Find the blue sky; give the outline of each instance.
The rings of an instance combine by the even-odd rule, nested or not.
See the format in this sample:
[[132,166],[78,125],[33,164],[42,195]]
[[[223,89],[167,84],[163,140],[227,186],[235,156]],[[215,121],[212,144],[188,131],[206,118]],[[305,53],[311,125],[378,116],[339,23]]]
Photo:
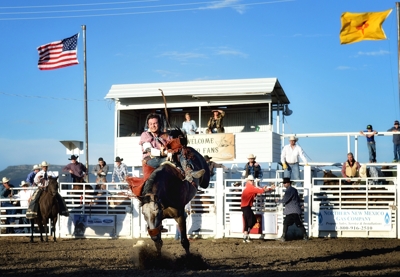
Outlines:
[[[291,101],[292,116],[286,118],[285,133],[356,132],[371,124],[377,131],[384,131],[391,127],[395,119],[400,119],[398,91],[396,14],[394,1],[380,0],[327,1],[323,0],[267,1],[260,0],[190,1],[165,0],[141,1],[62,0],[58,1],[5,1],[0,3],[0,27],[3,39],[0,49],[0,104],[2,116],[0,134],[0,171],[10,165],[33,164],[45,160],[52,164],[68,164],[68,156],[60,140],[85,140],[84,126],[83,79],[83,54],[81,24],[87,26],[89,161],[93,165],[101,155],[110,164],[114,158],[114,104],[103,99],[113,84],[277,77]],[[388,40],[367,41],[346,45],[339,44],[340,16],[344,11],[355,12],[382,11],[392,8],[392,12],[383,25]],[[81,32],[78,44],[80,65],[49,71],[40,71],[37,67],[38,54],[36,47],[68,37]],[[298,141],[313,162],[343,162],[346,158],[346,139],[304,139]],[[377,162],[392,161],[391,137],[377,137]],[[365,138],[360,138],[359,159],[363,163],[368,160]],[[82,163],[87,159],[82,155]]]

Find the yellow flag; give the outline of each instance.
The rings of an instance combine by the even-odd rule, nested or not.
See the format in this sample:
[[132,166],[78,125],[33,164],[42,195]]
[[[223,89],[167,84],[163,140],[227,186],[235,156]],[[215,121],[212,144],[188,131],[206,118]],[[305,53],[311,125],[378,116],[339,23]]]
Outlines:
[[389,10],[378,12],[356,13],[344,12],[341,17],[341,23],[342,25],[340,33],[340,40],[341,44],[346,44],[358,42],[364,40],[382,40],[387,38],[382,28],[382,24],[389,15],[393,9],[389,9]]

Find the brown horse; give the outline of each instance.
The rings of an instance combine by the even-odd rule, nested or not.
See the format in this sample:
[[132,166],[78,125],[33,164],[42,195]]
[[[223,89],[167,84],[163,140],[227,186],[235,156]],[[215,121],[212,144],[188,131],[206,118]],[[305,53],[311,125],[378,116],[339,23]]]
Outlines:
[[53,177],[49,176],[47,181],[48,185],[41,195],[38,201],[39,207],[36,219],[31,220],[31,238],[30,242],[33,242],[34,222],[38,225],[40,232],[40,239],[43,243],[43,238],[42,233],[45,232],[46,236],[45,242],[48,242],[48,227],[47,229],[49,218],[51,221],[51,234],[53,234],[53,239],[56,243],[56,225],[59,208],[56,196],[58,191],[58,177]]

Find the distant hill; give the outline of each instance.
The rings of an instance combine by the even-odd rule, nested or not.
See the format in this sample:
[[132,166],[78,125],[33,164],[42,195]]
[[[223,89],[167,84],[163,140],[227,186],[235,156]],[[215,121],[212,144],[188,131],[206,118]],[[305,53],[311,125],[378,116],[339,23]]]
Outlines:
[[[0,182],[3,177],[6,177],[10,179],[10,183],[16,186],[20,184],[22,180],[26,180],[27,176],[32,170],[32,165],[18,165],[16,166],[9,166],[5,169],[1,171],[0,172]],[[65,165],[52,165],[49,167],[49,171],[58,171],[60,176],[60,181],[69,182],[70,182],[69,176],[62,176],[63,174],[70,175],[67,173],[62,171]],[[90,173],[93,169],[95,165],[89,165],[89,177],[89,181],[94,183],[96,179],[94,175]],[[113,172],[114,165],[109,165],[109,172]],[[109,174],[109,181],[111,181],[111,177]]]

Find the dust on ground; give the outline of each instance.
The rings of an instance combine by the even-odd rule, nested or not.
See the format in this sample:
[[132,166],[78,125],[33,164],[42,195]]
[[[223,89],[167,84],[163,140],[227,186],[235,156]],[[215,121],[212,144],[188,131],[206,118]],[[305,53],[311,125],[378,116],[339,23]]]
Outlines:
[[0,242],[1,256],[0,271],[3,276],[41,275],[74,276],[184,276],[306,276],[318,276],[400,276],[400,240],[396,239],[336,238],[313,238],[306,242],[301,240],[282,242],[271,240],[254,240],[250,243],[243,243],[241,239],[197,239],[191,242],[191,255],[187,256],[179,241],[171,239],[165,239],[161,257],[157,257],[153,242],[149,239],[142,239],[143,245],[133,247],[139,239],[60,239],[56,242],[40,243],[36,237],[34,243],[29,243],[29,237],[1,237]]

